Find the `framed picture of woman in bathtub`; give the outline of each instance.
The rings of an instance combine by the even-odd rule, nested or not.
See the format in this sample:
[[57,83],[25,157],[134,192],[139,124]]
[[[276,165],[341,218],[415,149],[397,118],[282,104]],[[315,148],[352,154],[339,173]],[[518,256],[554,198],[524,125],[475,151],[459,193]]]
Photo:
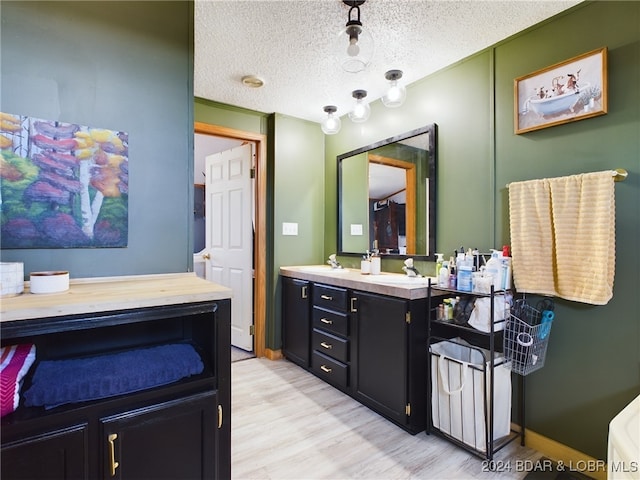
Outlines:
[[515,133],[519,134],[548,127],[602,115],[607,113],[607,48],[603,47],[520,77],[514,80],[514,121]]

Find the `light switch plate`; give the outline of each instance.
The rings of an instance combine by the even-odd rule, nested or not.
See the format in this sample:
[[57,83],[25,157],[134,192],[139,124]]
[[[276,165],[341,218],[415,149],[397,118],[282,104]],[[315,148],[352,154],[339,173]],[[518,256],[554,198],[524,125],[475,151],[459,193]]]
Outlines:
[[295,236],[298,235],[298,223],[295,223],[283,222],[282,227],[282,234],[291,236],[291,235]]
[[353,236],[362,236],[363,234],[363,225],[361,224],[351,224],[350,227],[350,234]]

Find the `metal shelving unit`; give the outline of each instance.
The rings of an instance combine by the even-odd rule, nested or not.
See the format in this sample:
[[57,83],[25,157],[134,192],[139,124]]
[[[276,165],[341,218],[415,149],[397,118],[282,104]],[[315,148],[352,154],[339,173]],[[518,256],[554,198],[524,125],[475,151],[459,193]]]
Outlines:
[[[509,428],[509,434],[494,440],[495,376],[495,368],[506,361],[503,356],[503,342],[504,328],[508,315],[503,319],[496,320],[495,304],[494,300],[497,295],[511,292],[495,292],[492,286],[490,294],[475,293],[440,287],[429,282],[428,295],[428,326],[427,347],[430,352],[428,356],[428,371],[432,373],[432,361],[435,354],[431,353],[431,346],[442,341],[457,343],[454,339],[458,337],[465,341],[468,347],[481,353],[484,359],[483,367],[479,369],[484,383],[484,391],[489,393],[483,395],[484,425],[484,441],[479,445],[471,445],[435,426],[433,416],[433,388],[431,378],[428,384],[428,419],[426,433],[438,435],[482,458],[492,461],[495,453],[519,437],[524,447],[525,416],[524,385],[524,377],[520,375],[511,375],[512,384],[516,381],[520,427],[519,431]],[[438,305],[433,303],[435,297],[458,296],[462,298],[490,298],[490,327],[488,332],[483,332],[466,324],[456,323],[450,320],[438,320],[437,315]]]

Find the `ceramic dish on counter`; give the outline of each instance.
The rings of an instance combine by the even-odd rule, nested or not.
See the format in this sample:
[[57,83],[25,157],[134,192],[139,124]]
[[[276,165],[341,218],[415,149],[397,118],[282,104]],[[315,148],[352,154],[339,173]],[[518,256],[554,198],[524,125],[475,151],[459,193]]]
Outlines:
[[41,271],[39,272],[30,272],[30,292],[34,294],[44,294],[59,293],[67,291],[69,288],[69,271]]

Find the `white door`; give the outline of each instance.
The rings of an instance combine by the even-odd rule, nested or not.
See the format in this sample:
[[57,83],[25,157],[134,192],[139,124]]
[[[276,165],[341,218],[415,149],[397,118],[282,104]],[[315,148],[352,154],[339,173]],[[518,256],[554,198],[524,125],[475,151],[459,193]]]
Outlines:
[[208,255],[204,256],[208,263],[206,274],[207,280],[232,288],[231,315],[232,345],[253,352],[253,338],[250,331],[253,323],[253,222],[252,218],[253,202],[251,173],[252,161],[252,144],[246,144],[220,153],[207,156],[205,160],[206,171],[205,190],[206,248]]

